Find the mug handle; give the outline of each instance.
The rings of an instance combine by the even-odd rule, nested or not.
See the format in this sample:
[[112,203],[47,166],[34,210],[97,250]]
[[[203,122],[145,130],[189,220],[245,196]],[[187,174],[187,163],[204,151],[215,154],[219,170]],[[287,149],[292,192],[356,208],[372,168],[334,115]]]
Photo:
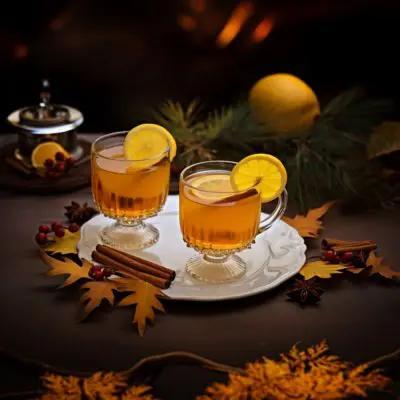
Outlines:
[[272,213],[260,222],[260,225],[258,233],[259,234],[264,232],[271,227],[274,222],[282,217],[286,210],[287,206],[288,198],[288,194],[285,188],[284,190],[278,199],[278,203],[276,207]]

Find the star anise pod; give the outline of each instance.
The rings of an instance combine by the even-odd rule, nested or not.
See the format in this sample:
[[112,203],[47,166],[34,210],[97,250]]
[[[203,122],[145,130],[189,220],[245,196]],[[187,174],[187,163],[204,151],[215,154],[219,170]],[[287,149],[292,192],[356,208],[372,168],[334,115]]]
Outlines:
[[286,293],[291,299],[299,302],[303,304],[308,303],[317,303],[320,299],[321,296],[324,291],[322,288],[316,285],[316,278],[311,279],[307,280],[300,279],[296,279],[295,283],[291,290]]
[[82,225],[89,220],[95,215],[99,213],[94,207],[89,207],[87,203],[85,203],[82,205],[72,200],[71,205],[63,207],[67,210],[66,211],[65,215],[71,223],[75,223],[81,226]]

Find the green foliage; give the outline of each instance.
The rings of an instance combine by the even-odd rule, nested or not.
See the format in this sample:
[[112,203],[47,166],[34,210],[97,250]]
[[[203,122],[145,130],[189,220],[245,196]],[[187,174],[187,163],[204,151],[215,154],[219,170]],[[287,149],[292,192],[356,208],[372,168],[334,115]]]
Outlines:
[[203,123],[198,121],[199,114],[201,110],[200,100],[194,99],[185,110],[179,102],[174,102],[171,100],[167,100],[163,103],[160,106],[157,110],[151,110],[150,116],[154,121],[163,126],[172,133],[177,141],[182,142],[189,140],[196,136]]
[[231,107],[203,115],[203,108],[198,100],[193,101],[186,109],[179,103],[175,103],[170,100],[166,101],[153,115],[156,122],[166,127],[176,138],[180,146],[178,163],[183,166],[204,160],[218,159],[239,160],[247,155],[259,152],[271,153],[281,159],[288,171],[288,190],[291,203],[301,212],[327,201],[340,198],[349,198],[363,191],[372,176],[376,175],[368,160],[367,148],[374,126],[382,122],[391,110],[391,101],[367,98],[360,89],[356,88],[340,94],[324,107],[319,118],[309,132],[294,135],[289,131],[286,136],[272,132],[254,120],[248,102],[241,102]]
[[393,153],[400,150],[400,122],[389,121],[383,123],[374,130],[368,144],[368,154],[369,158],[373,158],[378,157],[382,155]]

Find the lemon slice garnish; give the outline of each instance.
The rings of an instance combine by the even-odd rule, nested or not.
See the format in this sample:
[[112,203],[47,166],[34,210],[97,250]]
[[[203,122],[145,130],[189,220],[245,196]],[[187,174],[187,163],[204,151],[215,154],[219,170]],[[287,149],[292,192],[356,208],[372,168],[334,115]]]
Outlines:
[[252,187],[255,185],[261,196],[261,202],[267,202],[276,199],[284,191],[287,181],[287,175],[285,167],[280,160],[273,156],[268,154],[255,154],[247,157],[238,162],[232,171],[230,177],[231,185],[238,191],[244,190]]
[[196,190],[192,189],[193,195],[198,198],[205,200],[215,201],[225,197],[234,191],[231,184],[230,180],[230,176],[227,174],[223,174],[213,173],[215,174],[200,175],[196,177],[192,177],[189,183],[190,186]]
[[35,147],[31,155],[31,162],[34,168],[40,168],[44,167],[45,162],[48,158],[54,160],[56,153],[60,152],[64,154],[66,158],[70,158],[70,154],[59,144],[56,142],[48,141],[42,143]]
[[177,148],[175,140],[171,134],[164,127],[154,124],[142,124],[129,131],[124,140],[124,155],[126,160],[138,160],[137,165],[132,164],[132,168],[144,168],[153,165],[162,159],[168,146],[170,147],[169,158],[171,162],[176,154]]

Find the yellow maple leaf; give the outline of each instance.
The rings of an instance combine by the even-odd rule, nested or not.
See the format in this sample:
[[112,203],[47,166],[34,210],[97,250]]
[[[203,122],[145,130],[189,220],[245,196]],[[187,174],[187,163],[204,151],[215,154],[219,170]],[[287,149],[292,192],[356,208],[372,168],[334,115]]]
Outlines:
[[141,386],[134,386],[125,391],[121,396],[121,400],[153,400],[154,398],[152,395],[147,393],[152,388],[149,386],[139,385]]
[[114,304],[114,294],[113,289],[116,289],[116,284],[112,281],[107,280],[105,281],[98,281],[88,282],[82,285],[80,289],[88,289],[82,296],[80,300],[84,304],[84,314],[82,320],[86,318],[91,312],[101,304],[102,300],[106,300],[111,306]]
[[310,279],[314,277],[327,278],[331,278],[333,274],[339,274],[342,270],[346,268],[346,266],[339,264],[333,264],[327,263],[321,260],[306,262],[300,271],[300,273],[306,280]]
[[155,316],[154,309],[165,312],[164,308],[158,299],[160,297],[167,297],[161,290],[147,282],[138,279],[128,278],[119,278],[113,281],[117,283],[117,290],[124,292],[134,292],[127,296],[118,303],[118,306],[123,306],[136,305],[133,320],[133,324],[137,323],[139,335],[143,336],[145,329],[147,320],[154,321]]
[[378,256],[374,251],[371,251],[366,262],[367,267],[371,267],[371,271],[369,275],[378,274],[388,279],[392,279],[396,277],[400,277],[400,271],[396,271],[392,269],[389,265],[383,262],[383,257]]
[[306,215],[297,215],[292,218],[286,216],[282,218],[285,222],[295,228],[299,232],[300,236],[305,237],[317,238],[319,231],[323,228],[322,223],[319,219],[326,214],[326,213],[335,202],[328,202],[321,206],[321,207],[309,210]]
[[73,233],[66,229],[65,230],[65,235],[60,238],[56,236],[51,240],[54,242],[45,247],[45,251],[63,254],[73,254],[77,253],[77,245],[79,241],[80,237],[80,231],[74,232]]
[[118,395],[122,388],[125,388],[127,385],[127,376],[121,374],[110,372],[104,372],[100,371],[95,373],[88,378],[84,379],[82,384],[84,392],[86,396],[89,400],[115,400],[120,399]]
[[67,279],[64,282],[59,288],[63,288],[76,282],[81,279],[90,279],[88,274],[92,264],[84,259],[82,261],[83,263],[81,267],[70,259],[66,258],[65,257],[64,261],[57,260],[57,259],[47,254],[45,250],[41,248],[40,253],[41,259],[51,268],[47,273],[48,276],[68,275]]

